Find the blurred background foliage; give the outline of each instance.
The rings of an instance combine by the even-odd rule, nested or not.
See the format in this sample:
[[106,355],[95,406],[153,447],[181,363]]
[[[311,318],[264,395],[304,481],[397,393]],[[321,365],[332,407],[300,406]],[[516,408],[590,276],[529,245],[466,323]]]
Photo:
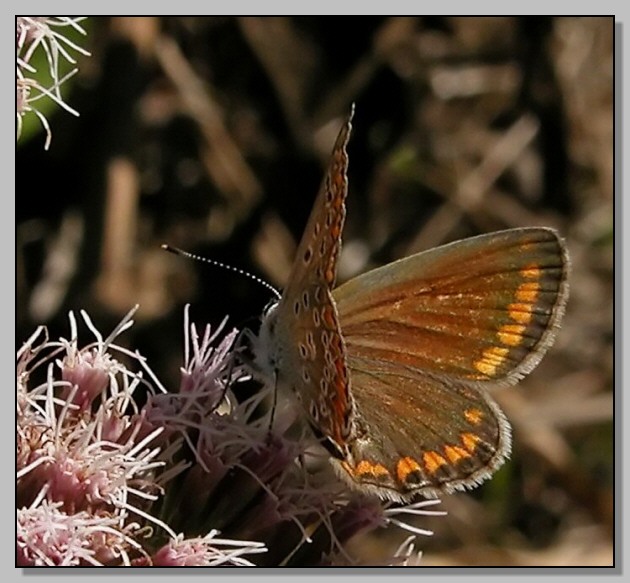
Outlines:
[[[49,152],[43,151],[44,133],[25,130],[17,150],[17,346],[40,324],[48,325],[51,336],[68,335],[67,310],[86,309],[104,334],[137,302],[137,324],[124,338],[143,353],[166,386],[175,381],[182,360],[183,304],[191,301],[194,320],[216,326],[227,313],[233,326],[257,328],[260,314],[270,298],[268,291],[248,278],[164,253],[159,244],[168,243],[257,274],[278,287],[284,284],[337,131],[354,101],[356,112],[350,147],[350,189],[340,279],[420,250],[471,235],[511,227],[544,225],[556,227],[566,238],[572,258],[571,293],[565,320],[557,341],[538,369],[518,386],[494,394],[514,426],[514,455],[492,480],[473,492],[443,497],[448,517],[419,519],[418,526],[435,530],[433,538],[420,540],[424,565],[612,565],[614,524],[613,338],[613,18],[587,17],[314,17],[286,18],[168,17],[98,17],[82,22],[89,34],[79,43],[93,54],[79,59],[79,73],[63,88],[64,100],[81,113],[79,119],[58,108],[46,112],[54,135]],[[401,537],[381,533],[355,541],[353,553],[373,560],[391,554]]]

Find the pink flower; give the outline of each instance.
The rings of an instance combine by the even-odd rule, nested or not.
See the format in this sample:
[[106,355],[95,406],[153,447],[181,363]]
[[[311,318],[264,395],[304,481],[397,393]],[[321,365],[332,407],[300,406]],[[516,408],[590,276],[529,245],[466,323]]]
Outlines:
[[[184,363],[178,390],[170,393],[161,385],[142,356],[117,344],[115,339],[132,325],[136,306],[105,339],[83,311],[82,318],[96,340],[81,346],[75,316],[70,314],[70,339],[49,340],[45,328],[38,329],[17,353],[17,439],[18,560],[21,565],[291,565],[352,564],[344,546],[354,535],[391,524],[415,535],[430,534],[399,520],[402,514],[422,514],[432,501],[400,507],[352,492],[336,476],[326,454],[303,425],[299,412],[279,401],[271,420],[268,406],[273,400],[272,388],[253,386],[245,368],[235,362],[237,331],[225,331],[225,322],[212,333],[208,327],[199,335],[186,307]],[[413,542],[407,540],[390,562],[408,562],[413,552]],[[33,386],[34,371],[46,371],[46,382]],[[123,364],[120,354],[136,366]]]
[[[21,133],[22,119],[28,113],[33,113],[39,118],[46,132],[45,149],[48,149],[52,137],[49,125],[45,117],[36,107],[35,103],[45,97],[51,99],[67,111],[78,117],[78,113],[65,103],[61,95],[61,86],[78,71],[76,67],[63,77],[59,77],[60,58],[72,64],[77,63],[69,51],[73,51],[89,56],[89,52],[72,42],[60,30],[67,26],[85,35],[85,31],[79,24],[86,17],[35,17],[17,16],[16,21],[17,72],[16,77],[16,105],[18,128],[18,139]],[[49,82],[43,81],[44,75],[33,67],[33,55],[40,50],[45,54],[48,66]]]

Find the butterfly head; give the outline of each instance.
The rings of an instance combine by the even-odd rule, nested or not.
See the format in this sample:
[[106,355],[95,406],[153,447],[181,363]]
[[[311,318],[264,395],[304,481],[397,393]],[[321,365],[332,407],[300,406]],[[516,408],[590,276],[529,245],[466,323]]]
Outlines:
[[278,344],[276,340],[276,331],[278,319],[278,307],[279,301],[274,299],[269,302],[265,307],[263,312],[259,334],[254,340],[254,351],[255,357],[254,362],[256,367],[263,375],[267,379],[274,378],[280,366],[281,359]]

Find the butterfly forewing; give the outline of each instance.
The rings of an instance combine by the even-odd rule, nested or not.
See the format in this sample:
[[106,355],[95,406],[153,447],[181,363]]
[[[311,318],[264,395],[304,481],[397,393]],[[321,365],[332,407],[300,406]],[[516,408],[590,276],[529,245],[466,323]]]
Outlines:
[[427,371],[472,380],[514,382],[533,368],[549,345],[566,302],[566,281],[568,264],[564,245],[553,230],[540,228],[510,230],[472,238],[420,253],[359,276],[333,291],[349,355],[371,360],[385,360]]
[[347,171],[348,159],[346,147],[351,127],[352,113],[338,135],[329,165],[297,252],[287,286],[273,315],[275,322],[272,342],[278,353],[273,359],[277,364],[277,372],[280,382],[292,388],[304,406],[311,423],[319,433],[331,440],[340,455],[344,455],[346,444],[351,432],[352,399],[343,343],[336,308],[331,293],[336,278],[338,258],[341,246],[341,235],[345,218],[345,200],[347,193]]
[[289,280],[283,294],[283,299],[289,298],[293,299],[298,298],[306,285],[320,286],[330,290],[335,283],[337,271],[337,261],[341,246],[341,236],[345,219],[345,203],[348,185],[347,177],[348,157],[346,149],[351,129],[352,113],[342,127],[335,143],[329,165],[300,243],[298,247]]

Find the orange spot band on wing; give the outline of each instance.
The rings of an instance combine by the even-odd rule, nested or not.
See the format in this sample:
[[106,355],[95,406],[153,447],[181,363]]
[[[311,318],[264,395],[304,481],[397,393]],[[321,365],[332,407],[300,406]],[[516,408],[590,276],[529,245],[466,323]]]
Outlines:
[[478,360],[474,363],[474,367],[480,372],[485,375],[491,377],[495,376],[498,368],[502,365],[509,350],[508,348],[504,348],[493,346],[484,350],[482,354],[482,358]]
[[476,425],[480,422],[484,415],[483,415],[482,411],[476,408],[467,409],[464,413],[464,416],[469,423]]
[[497,332],[497,336],[502,343],[509,346],[517,346],[521,343],[523,338],[522,336],[526,326],[519,324],[507,324],[502,326]]
[[532,317],[533,306],[529,304],[525,303],[513,303],[508,305],[508,313],[511,319],[521,324],[530,324]]
[[537,282],[526,282],[519,285],[516,291],[515,296],[518,301],[533,304],[537,301],[540,289],[540,284]]
[[455,464],[463,459],[472,457],[470,453],[464,449],[458,446],[452,446],[448,445],[450,446],[445,446],[444,450],[447,457],[452,464]]
[[477,444],[481,439],[480,437],[473,433],[461,433],[461,440],[466,450],[471,453],[475,451]]
[[363,460],[358,463],[354,469],[355,474],[358,476],[371,476],[375,478],[389,477],[390,473],[383,465],[377,463],[373,463],[366,460]]
[[398,462],[396,468],[397,477],[399,482],[403,483],[407,482],[409,476],[414,473],[421,472],[422,469],[420,465],[417,461],[410,457],[402,457]]
[[438,453],[434,451],[428,451],[423,454],[423,462],[425,470],[430,474],[434,474],[440,467],[447,464],[447,460]]
[[532,264],[526,266],[522,269],[520,271],[521,276],[525,279],[540,279],[541,274],[541,270],[539,264]]

